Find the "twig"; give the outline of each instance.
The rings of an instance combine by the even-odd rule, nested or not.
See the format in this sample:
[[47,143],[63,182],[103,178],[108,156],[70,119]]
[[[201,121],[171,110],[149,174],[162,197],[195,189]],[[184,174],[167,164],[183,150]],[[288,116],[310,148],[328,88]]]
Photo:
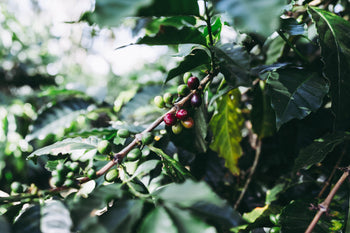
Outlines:
[[342,160],[347,150],[347,144],[346,144],[343,149],[341,154],[336,163],[329,177],[325,183],[325,184],[320,192],[319,191],[318,198],[322,198],[321,197],[328,186],[329,186],[332,179]]
[[241,192],[239,197],[236,202],[234,206],[234,209],[237,209],[246,192],[254,174],[258,163],[261,152],[261,139],[256,135],[255,134],[255,139],[256,139],[255,143],[255,147],[256,151],[255,152],[255,156],[253,164],[250,170],[250,171],[249,175]]
[[346,170],[337,182],[328,195],[324,201],[318,205],[318,207],[319,209],[311,223],[309,225],[305,232],[306,233],[311,233],[314,228],[319,220],[323,213],[328,211],[329,206],[333,198],[338,190],[342,184],[346,179],[349,175],[349,169],[350,167],[347,167]]

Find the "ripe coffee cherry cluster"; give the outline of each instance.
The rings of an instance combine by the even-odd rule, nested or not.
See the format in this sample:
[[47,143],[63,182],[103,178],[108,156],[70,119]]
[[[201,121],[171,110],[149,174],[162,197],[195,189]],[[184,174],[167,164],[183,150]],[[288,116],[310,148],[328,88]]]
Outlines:
[[77,162],[71,162],[69,161],[65,163],[59,163],[56,167],[56,168],[52,173],[52,177],[51,181],[54,186],[58,187],[63,186],[70,187],[74,187],[76,186],[76,182],[74,181],[74,177],[79,174],[80,168],[79,163]]
[[182,131],[183,127],[187,128],[188,129],[193,127],[194,123],[194,122],[193,118],[189,116],[188,111],[185,109],[181,109],[177,111],[176,114],[172,113],[167,113],[164,117],[164,121],[167,126],[171,126],[174,134],[180,134]]

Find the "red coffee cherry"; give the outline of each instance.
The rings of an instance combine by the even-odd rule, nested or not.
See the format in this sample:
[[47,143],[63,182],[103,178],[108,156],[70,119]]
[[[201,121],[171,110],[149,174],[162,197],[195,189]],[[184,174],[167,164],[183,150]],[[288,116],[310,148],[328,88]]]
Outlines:
[[177,119],[174,113],[167,113],[164,117],[163,119],[166,125],[171,126],[175,124],[176,124],[177,120]]
[[200,94],[196,93],[191,97],[191,105],[194,107],[198,107],[200,106],[202,102],[202,98],[201,98]]
[[199,85],[199,79],[196,77],[193,76],[189,78],[187,82],[188,87],[192,90],[197,89]]
[[188,129],[193,127],[194,123],[194,121],[192,117],[189,117],[185,120],[181,121],[181,123],[183,126],[184,127]]
[[188,111],[184,109],[179,109],[181,110],[178,110],[176,114],[176,118],[180,119],[178,120],[182,120],[186,119],[188,115]]

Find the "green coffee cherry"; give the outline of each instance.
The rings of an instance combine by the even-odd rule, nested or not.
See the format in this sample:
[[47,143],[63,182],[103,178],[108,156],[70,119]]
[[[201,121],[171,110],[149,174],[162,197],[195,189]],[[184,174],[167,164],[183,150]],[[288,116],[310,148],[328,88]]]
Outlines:
[[58,176],[65,176],[68,172],[68,170],[67,165],[66,167],[64,163],[58,163],[56,167],[56,170],[58,174]]
[[173,104],[173,95],[170,93],[168,92],[163,95],[163,99],[165,103],[170,105]]
[[23,188],[22,184],[16,181],[11,184],[11,188],[12,192],[17,193],[21,193],[23,192]]
[[183,84],[182,84],[178,86],[177,91],[180,96],[185,96],[190,93],[188,92],[190,91],[187,85]]
[[79,168],[79,163],[77,162],[72,162],[69,166],[69,168],[72,172],[77,173],[78,172],[80,167]]
[[104,177],[107,182],[111,182],[115,181],[118,177],[119,173],[117,169],[112,169],[110,170],[106,173]]
[[185,74],[184,72],[183,79],[184,83],[187,84],[188,80],[192,75],[192,73],[190,72],[186,72]]
[[154,137],[153,137],[152,133],[148,132],[142,134],[142,138],[141,140],[143,145],[147,145],[153,142]]
[[165,107],[165,103],[162,97],[163,96],[155,96],[154,98],[154,102],[157,107],[161,108]]
[[130,134],[129,130],[125,129],[119,129],[117,133],[117,136],[121,138],[127,138],[131,135]]
[[59,176],[53,176],[51,179],[52,184],[57,187],[58,187],[62,186],[64,182],[64,178]]
[[269,231],[269,233],[279,233],[280,231],[280,227],[272,227]]
[[181,133],[183,129],[183,127],[181,123],[179,122],[177,123],[176,124],[172,126],[172,132],[177,135]]
[[67,179],[67,181],[66,179],[63,185],[67,187],[74,187],[75,186],[75,182],[71,179]]
[[92,168],[90,169],[89,169],[87,173],[87,177],[90,179],[95,179],[97,177],[96,172],[96,170]]
[[99,142],[97,146],[98,152],[101,154],[108,154],[112,151],[112,147],[111,143],[107,140],[103,140]]
[[70,171],[72,172],[68,172],[66,176],[66,178],[70,179],[74,177],[74,172]]
[[130,161],[135,161],[139,159],[141,157],[142,153],[140,149],[139,148],[135,148],[131,150],[127,155],[127,160]]

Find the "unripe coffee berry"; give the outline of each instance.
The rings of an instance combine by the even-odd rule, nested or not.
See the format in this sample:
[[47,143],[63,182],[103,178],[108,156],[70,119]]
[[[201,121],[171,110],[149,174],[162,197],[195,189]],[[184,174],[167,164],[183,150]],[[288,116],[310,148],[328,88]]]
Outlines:
[[186,72],[185,74],[184,72],[183,79],[183,80],[186,85],[189,79],[192,75],[192,73],[190,72]]
[[177,135],[178,133],[179,135],[182,131],[183,127],[181,123],[180,122],[176,123],[176,124],[172,126],[172,132]]
[[118,177],[119,173],[117,169],[112,169],[110,170],[106,173],[104,177],[107,182],[111,182],[115,181]]
[[200,106],[202,102],[202,98],[201,98],[200,94],[196,93],[191,97],[191,105],[194,107],[198,107]]
[[108,154],[112,151],[112,147],[111,143],[107,140],[103,140],[99,142],[97,146],[97,149],[100,154]]
[[91,179],[95,179],[97,177],[96,170],[92,168],[90,169],[89,169],[87,173],[87,177]]
[[170,126],[174,125],[177,121],[177,119],[174,113],[167,113],[164,117],[163,119],[166,125]]
[[176,118],[178,118],[180,120],[185,120],[187,118],[188,114],[187,110],[183,109],[179,109],[181,110],[178,110],[176,114]]
[[194,121],[192,117],[188,117],[186,120],[182,121],[181,120],[181,124],[184,125],[182,126],[188,129],[193,127],[194,123]]
[[199,79],[196,77],[193,76],[189,78],[187,83],[188,87],[192,90],[197,89],[199,85]]
[[165,106],[164,100],[163,100],[162,96],[155,96],[154,98],[154,102],[157,107],[162,108]]
[[190,93],[188,92],[190,91],[187,85],[183,84],[182,84],[178,86],[177,91],[180,96],[185,96]]
[[22,193],[23,191],[23,187],[21,183],[15,181],[15,183],[14,181],[11,185],[11,190],[15,193]]
[[154,137],[153,137],[152,133],[148,132],[144,133],[143,132],[141,140],[143,145],[147,145],[153,142]]
[[166,104],[171,104],[169,105],[173,104],[173,97],[171,93],[168,92],[163,95],[163,99]]
[[125,129],[119,129],[117,133],[117,136],[121,138],[127,138],[131,135],[130,134],[129,130]]
[[139,159],[142,155],[142,153],[140,149],[139,148],[135,148],[130,151],[129,152],[127,155],[127,160],[130,161],[135,161]]

